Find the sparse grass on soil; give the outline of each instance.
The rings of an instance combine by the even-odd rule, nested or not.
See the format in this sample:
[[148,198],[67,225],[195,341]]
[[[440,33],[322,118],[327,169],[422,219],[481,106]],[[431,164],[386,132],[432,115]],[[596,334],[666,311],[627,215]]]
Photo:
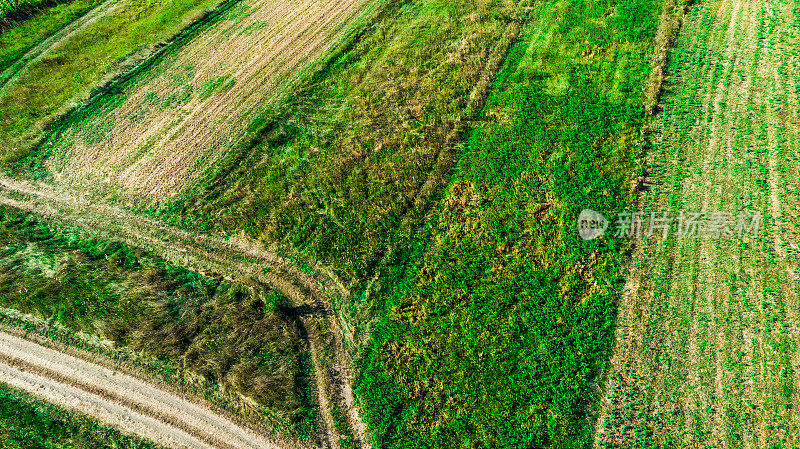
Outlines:
[[71,413],[0,384],[0,446],[6,449],[157,449],[157,446],[123,434],[116,430]]
[[167,51],[158,61],[114,89],[108,91],[68,120],[58,124],[59,131],[43,145],[44,166],[58,183],[106,195],[134,197],[147,204],[173,196],[216,167],[218,159],[240,144],[252,130],[248,124],[274,105],[276,100],[332,46],[336,44],[357,16],[371,9],[369,1],[356,0],[298,1],[241,0],[206,27]]
[[118,345],[143,353],[179,370],[240,393],[300,429],[312,425],[307,375],[298,328],[284,297],[276,291],[209,278],[169,265],[159,259],[121,245],[94,239],[76,231],[52,227],[28,215],[0,208],[0,305],[40,316],[78,330],[114,341]]
[[652,145],[645,162],[653,188],[642,196],[642,207],[648,210],[738,213],[743,210],[762,213],[764,221],[756,238],[676,239],[644,245],[634,255],[626,294],[621,304],[611,380],[604,394],[605,407],[598,423],[597,447],[678,448],[688,447],[791,448],[800,446],[799,346],[800,300],[798,232],[800,140],[797,75],[800,65],[800,16],[796,1],[721,1],[697,3],[689,10],[668,67],[662,111],[655,119]]
[[25,156],[44,135],[44,130],[61,114],[65,113],[75,103],[85,98],[100,85],[151,53],[155,44],[166,41],[220,3],[220,0],[122,0],[111,14],[98,20],[58,46],[41,59],[29,65],[0,98],[0,161],[16,161]]

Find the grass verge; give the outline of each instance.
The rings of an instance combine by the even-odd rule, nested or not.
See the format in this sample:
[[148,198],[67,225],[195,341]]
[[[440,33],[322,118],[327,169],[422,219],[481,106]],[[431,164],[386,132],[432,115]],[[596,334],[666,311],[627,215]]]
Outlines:
[[[21,20],[10,22],[4,26],[0,23],[0,72],[4,71],[38,43],[45,39],[76,19],[82,16],[101,3],[101,0],[74,0],[67,2],[58,2],[40,9]],[[4,79],[0,78],[0,84],[4,83]]]
[[219,278],[207,277],[170,265],[160,259],[115,243],[95,239],[79,232],[46,224],[26,214],[3,208],[0,216],[0,305],[36,315],[74,330],[113,341],[117,347],[126,348],[153,359],[165,370],[175,372],[178,378],[200,378],[210,386],[235,392],[302,434],[312,434],[312,404],[309,398],[308,374],[297,323],[282,294],[254,283],[234,283]]
[[171,0],[166,2],[151,0],[123,0],[113,13],[99,19],[72,37],[42,58],[29,65],[0,98],[0,143],[0,158],[7,163],[16,161],[25,156],[44,135],[44,130],[78,101],[89,96],[92,90],[145,59],[154,49],[156,44],[167,40],[192,24],[197,17],[214,8],[220,0]]
[[0,383],[0,445],[6,449],[156,449],[155,445],[130,436],[125,435],[116,430],[38,400],[29,395],[12,389]]

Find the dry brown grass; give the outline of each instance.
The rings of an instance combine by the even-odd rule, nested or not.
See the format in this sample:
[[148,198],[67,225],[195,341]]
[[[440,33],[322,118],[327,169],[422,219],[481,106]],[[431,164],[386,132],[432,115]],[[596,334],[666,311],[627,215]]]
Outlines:
[[93,234],[109,239],[126,242],[130,246],[144,249],[160,256],[172,263],[202,273],[209,271],[221,274],[230,279],[254,279],[281,291],[296,306],[307,304],[315,308],[316,315],[300,317],[306,331],[315,371],[315,385],[320,412],[321,438],[332,448],[338,447],[339,434],[334,421],[332,407],[338,406],[343,412],[350,428],[355,429],[360,447],[369,447],[364,431],[364,425],[352,400],[351,369],[349,357],[344,348],[344,336],[333,309],[331,297],[346,296],[350,293],[336,282],[320,272],[322,267],[312,263],[315,274],[306,273],[291,262],[269,250],[242,239],[224,240],[190,233],[134,214],[116,207],[94,202],[44,184],[31,184],[3,178],[0,182],[0,204],[51,217],[88,230]]

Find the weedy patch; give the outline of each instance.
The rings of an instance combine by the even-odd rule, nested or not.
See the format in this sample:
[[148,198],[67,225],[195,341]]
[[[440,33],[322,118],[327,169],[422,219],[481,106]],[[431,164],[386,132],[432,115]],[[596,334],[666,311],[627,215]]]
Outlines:
[[285,297],[278,292],[258,285],[244,285],[206,277],[171,265],[155,257],[120,244],[91,238],[77,231],[49,226],[30,216],[0,208],[0,305],[36,315],[88,334],[98,335],[120,346],[144,353],[189,376],[198,376],[214,387],[233,391],[288,423],[297,430],[307,433],[313,426],[311,404],[307,396],[308,374],[302,366],[304,356],[300,332]]

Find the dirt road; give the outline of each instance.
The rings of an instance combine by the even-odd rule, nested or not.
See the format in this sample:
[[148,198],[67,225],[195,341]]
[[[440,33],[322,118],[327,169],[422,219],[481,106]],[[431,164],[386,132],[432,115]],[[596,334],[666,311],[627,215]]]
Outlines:
[[200,272],[212,272],[221,274],[231,279],[254,278],[283,292],[295,306],[310,304],[315,314],[300,316],[301,322],[306,331],[315,369],[317,398],[320,408],[321,428],[325,445],[331,448],[339,448],[339,432],[336,427],[333,406],[341,410],[360,447],[369,448],[365,433],[365,426],[354,403],[351,382],[351,360],[344,346],[344,338],[329,299],[333,296],[350,294],[344,287],[316,271],[310,274],[300,269],[292,262],[252,243],[241,239],[224,240],[190,233],[109,205],[95,203],[45,184],[34,184],[0,177],[0,204],[43,215],[87,230],[95,235],[147,250],[164,258],[170,262]]
[[703,212],[708,220],[713,212],[762,214],[763,222],[758,232],[740,237],[734,232],[738,222],[728,222],[735,234],[721,238],[674,238],[640,243],[635,252],[619,310],[615,349],[596,439],[597,447],[708,447],[731,448],[792,447],[800,444],[800,259],[798,231],[800,142],[796,72],[800,69],[800,17],[793,2],[722,0],[698,3],[690,9],[671,59],[665,86],[664,108],[653,123],[653,148],[646,160],[653,188],[642,197],[642,210],[660,213]]
[[328,48],[338,40],[354,18],[371,7],[370,0],[243,0],[211,26],[162,59],[127,88],[120,104],[111,108],[101,107],[89,122],[73,125],[53,145],[53,154],[46,162],[48,169],[59,183],[70,183],[78,189],[92,189],[105,193],[124,193],[151,200],[168,198],[178,193],[191,181],[206,173],[218,158],[241,142],[249,132],[249,125]]
[[[311,264],[311,270],[299,268],[296,263],[244,239],[234,238],[227,240],[194,234],[127,211],[117,207],[89,200],[90,196],[74,193],[88,190],[80,187],[88,180],[97,179],[72,167],[61,173],[58,186],[41,183],[28,183],[0,177],[0,204],[47,216],[57,221],[82,228],[95,235],[149,251],[176,265],[197,271],[219,273],[231,279],[254,278],[283,292],[296,307],[311,305],[313,313],[300,315],[300,321],[306,331],[313,364],[323,446],[335,449],[346,446],[339,441],[344,426],[357,448],[371,448],[366,426],[361,418],[351,384],[352,360],[346,348],[353,346],[336,315],[332,298],[349,296],[350,292],[320,266]],[[293,40],[277,40],[269,45],[279,50],[287,46],[318,52],[326,39],[319,40],[344,23],[361,3],[349,0],[320,4],[304,0],[296,3],[295,8],[309,8],[316,16],[295,33]],[[249,104],[266,94],[260,76],[273,74],[271,70],[259,72],[258,64],[265,64],[264,55],[254,52],[248,66],[235,71],[235,76],[248,75],[229,90],[223,90],[200,100],[191,100],[183,111],[191,115],[198,105],[209,106],[208,117],[223,117],[227,120],[237,116],[227,109],[234,88],[246,97]],[[146,176],[133,179],[146,189],[157,188],[160,195],[174,189],[186,180],[185,166],[164,165],[146,155],[148,162],[129,165],[147,172]],[[157,151],[166,152],[171,161],[186,163],[186,158],[198,157],[192,146],[201,141],[194,138],[204,131],[226,129],[215,122],[202,119],[177,128],[167,127],[173,137],[192,131],[178,149],[167,140],[160,143]],[[520,23],[511,23],[500,40],[498,56],[488,61],[468,103],[470,108],[479,108],[489,89],[494,75],[520,32]],[[73,161],[82,160],[87,171],[107,167],[101,158],[121,156],[132,147],[118,151],[111,147],[99,145],[92,149],[80,148]],[[431,175],[415,201],[420,208],[445,180],[454,159],[444,154],[439,154],[436,172]],[[117,136],[105,143],[124,146],[143,136],[130,121],[132,127],[109,132],[106,136]],[[194,66],[193,82],[202,88],[206,81],[218,79],[207,67]],[[455,143],[464,123],[456,126],[447,138],[448,145]],[[248,2],[261,8],[250,20],[270,11],[263,2]],[[289,52],[289,66],[308,57],[308,53],[299,56]],[[257,31],[269,24],[261,24],[252,28],[253,38],[264,39]],[[119,106],[137,112],[133,96],[129,96],[131,104]],[[230,37],[221,32],[208,35],[211,40]],[[336,15],[323,14],[330,5],[335,5]],[[230,31],[240,33],[242,24],[238,22]],[[258,98],[250,97],[254,89],[261,89]],[[165,80],[176,79],[171,71]],[[141,90],[136,99],[150,92]],[[343,416],[338,425],[334,415]],[[295,19],[299,9],[293,9]],[[331,28],[323,33],[320,28]],[[158,181],[158,186],[147,184]]]
[[276,449],[280,447],[247,430],[242,428],[209,410],[154,387],[138,379],[57,351],[52,350],[15,336],[0,331],[0,381],[66,408],[88,415],[168,447],[183,447],[209,449]]

